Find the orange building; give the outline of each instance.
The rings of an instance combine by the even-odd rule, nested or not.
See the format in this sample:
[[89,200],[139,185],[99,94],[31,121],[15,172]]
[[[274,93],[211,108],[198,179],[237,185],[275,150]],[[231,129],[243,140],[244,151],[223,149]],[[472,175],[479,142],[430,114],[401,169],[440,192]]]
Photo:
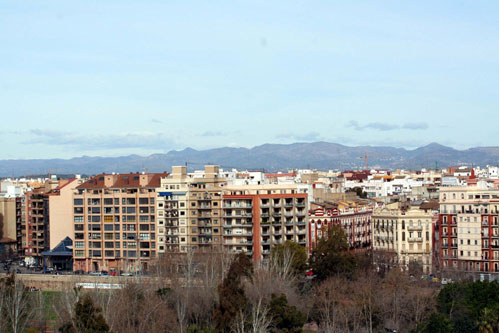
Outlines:
[[223,198],[223,243],[225,248],[232,252],[245,252],[252,255],[254,261],[265,260],[268,256],[272,246],[287,241],[293,241],[305,247],[307,243],[307,217],[308,193],[299,193],[297,185],[277,185],[264,185],[228,186],[224,189]]
[[77,186],[73,196],[74,243],[73,248],[74,270],[82,270],[86,272],[103,270],[112,271],[134,271],[147,270],[149,261],[156,257],[156,189],[160,187],[160,179],[168,176],[167,172],[161,173],[100,174]]

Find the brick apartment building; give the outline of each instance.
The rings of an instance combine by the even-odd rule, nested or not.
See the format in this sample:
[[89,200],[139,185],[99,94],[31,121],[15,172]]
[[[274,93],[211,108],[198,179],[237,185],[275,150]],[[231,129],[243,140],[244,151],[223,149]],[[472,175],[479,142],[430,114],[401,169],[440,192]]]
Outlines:
[[308,251],[311,252],[319,240],[326,235],[328,227],[334,225],[338,225],[343,229],[352,250],[362,250],[371,249],[372,245],[372,222],[371,220],[373,211],[370,203],[363,201],[349,201],[337,200],[339,201],[317,202],[313,202],[308,214],[309,222],[309,242]]
[[307,243],[307,229],[308,193],[301,193],[296,185],[245,185],[241,186],[227,186],[223,192],[223,246],[231,252],[245,252],[252,255],[254,261],[265,260],[268,256],[272,246],[287,241],[293,241],[305,247]]
[[439,258],[442,269],[450,268],[473,272],[499,272],[499,190],[491,190],[481,183],[476,186],[466,186],[444,187],[440,188],[440,212],[438,220],[439,246]]
[[151,260],[156,257],[156,191],[160,186],[160,179],[169,176],[165,173],[100,174],[76,187],[73,198],[74,246],[73,244],[74,270],[82,270],[86,272],[103,270],[114,271],[132,271],[147,270]]

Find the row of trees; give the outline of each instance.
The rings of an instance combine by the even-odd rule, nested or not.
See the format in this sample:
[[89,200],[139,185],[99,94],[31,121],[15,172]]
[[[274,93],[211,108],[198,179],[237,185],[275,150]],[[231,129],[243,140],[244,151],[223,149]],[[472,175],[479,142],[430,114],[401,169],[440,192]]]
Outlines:
[[[392,329],[402,332],[498,332],[499,289],[497,283],[461,283],[449,285],[441,290],[433,282],[410,278],[408,273],[393,266],[393,261],[388,260],[382,269],[372,266],[372,254],[354,255],[350,252],[342,229],[332,228],[327,239],[322,239],[308,260],[304,248],[295,243],[289,242],[273,247],[269,262],[254,264],[245,254],[231,255],[224,253],[188,253],[182,256],[170,254],[162,258],[154,270],[154,278],[131,280],[120,290],[92,291],[71,290],[61,293],[50,305],[50,311],[55,313],[56,325],[60,332],[230,332],[301,332],[305,325],[320,332],[376,332]],[[24,290],[13,276],[1,284],[2,332],[20,332],[30,327],[42,332],[44,327],[33,325],[38,309],[48,310],[37,305],[37,297],[24,295],[15,303],[13,289]],[[311,269],[313,278],[304,273]]]

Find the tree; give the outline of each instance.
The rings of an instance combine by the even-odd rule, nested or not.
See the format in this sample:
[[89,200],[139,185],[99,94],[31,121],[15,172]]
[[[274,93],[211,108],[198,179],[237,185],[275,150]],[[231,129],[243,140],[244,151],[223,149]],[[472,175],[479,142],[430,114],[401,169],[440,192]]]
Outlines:
[[244,312],[247,306],[247,300],[242,283],[243,277],[251,278],[253,271],[252,261],[243,253],[239,253],[234,259],[231,264],[227,275],[223,280],[218,289],[219,299],[219,303],[214,315],[217,331],[222,332],[230,331],[231,327],[238,315]]
[[86,294],[83,298],[79,299],[75,306],[75,316],[71,322],[68,322],[58,329],[61,332],[67,333],[80,332],[109,332],[109,328],[102,314],[101,315],[102,309],[95,305],[90,295]]
[[429,321],[425,328],[421,331],[423,332],[428,333],[450,333],[454,332],[454,328],[450,320],[445,316],[441,314],[432,314],[429,319]]
[[309,260],[309,264],[313,271],[317,280],[322,281],[331,276],[342,274],[350,275],[356,267],[356,259],[349,251],[349,246],[344,232],[342,228],[336,225],[328,228],[326,236],[320,239]]
[[29,295],[23,283],[12,273],[8,276],[0,280],[0,294],[1,302],[0,300],[2,315],[1,321],[3,327],[0,327],[7,331],[15,332],[21,332],[26,329],[28,320],[34,311],[34,308]]
[[272,318],[273,326],[272,332],[301,332],[301,330],[306,321],[306,316],[298,310],[297,310],[295,306],[290,306],[284,293],[279,296],[272,294],[272,298],[269,305],[269,313]]
[[480,333],[495,333],[499,332],[499,306],[496,306],[492,308],[485,308],[483,309],[479,320],[477,324]]
[[275,263],[275,266],[285,268],[287,271],[289,267],[290,273],[297,275],[305,273],[307,265],[307,256],[306,249],[302,246],[295,242],[291,241],[286,241],[285,243],[274,245],[271,251],[271,262]]

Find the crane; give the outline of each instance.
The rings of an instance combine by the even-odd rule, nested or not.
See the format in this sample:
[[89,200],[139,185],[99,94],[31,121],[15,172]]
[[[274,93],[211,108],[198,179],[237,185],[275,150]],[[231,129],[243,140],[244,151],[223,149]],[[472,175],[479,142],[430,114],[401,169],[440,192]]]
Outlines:
[[360,159],[364,159],[365,163],[365,170],[368,170],[368,158],[373,158],[386,157],[391,156],[391,154],[375,155],[367,155],[367,152],[365,152],[364,156],[357,157]]

